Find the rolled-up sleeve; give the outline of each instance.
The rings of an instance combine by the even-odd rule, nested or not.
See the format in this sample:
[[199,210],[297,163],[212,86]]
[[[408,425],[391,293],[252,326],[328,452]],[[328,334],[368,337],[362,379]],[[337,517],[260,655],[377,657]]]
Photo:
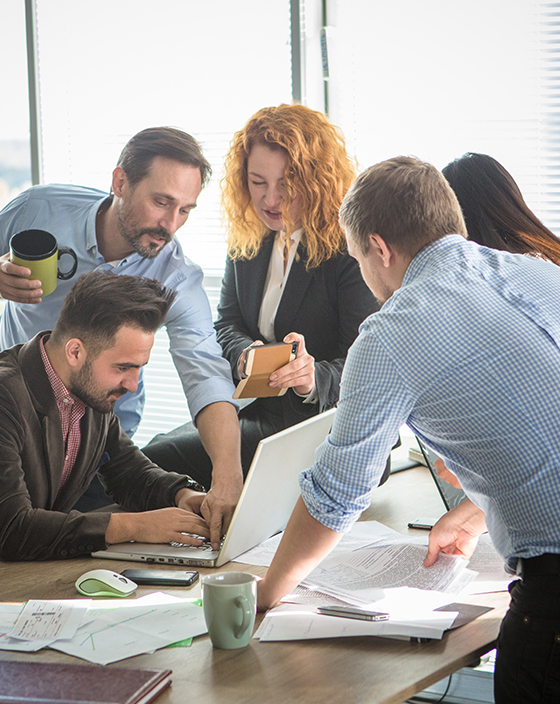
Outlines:
[[170,342],[170,352],[181,380],[188,403],[190,412],[193,418],[205,407],[214,402],[226,401],[238,407],[232,397],[235,389],[232,379],[229,363],[223,358],[213,325],[209,301],[202,285],[203,277],[201,269],[195,265],[187,262],[178,268],[175,276],[164,283],[177,291],[177,296],[169,311],[166,321],[166,326]]

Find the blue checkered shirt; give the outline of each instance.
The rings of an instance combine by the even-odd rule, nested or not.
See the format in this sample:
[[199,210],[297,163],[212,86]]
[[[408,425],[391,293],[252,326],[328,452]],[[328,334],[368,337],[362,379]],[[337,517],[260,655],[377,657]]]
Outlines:
[[372,316],[365,321],[347,359],[341,382],[341,393],[332,433],[317,452],[315,465],[301,475],[302,496],[311,515],[326,526],[338,531],[347,531],[370,502],[371,489],[377,485],[400,426],[405,423],[439,455],[457,476],[470,499],[485,511],[489,531],[496,547],[505,558],[530,557],[547,552],[560,553],[560,267],[538,259],[488,249],[452,234],[424,248],[409,265],[400,289]]

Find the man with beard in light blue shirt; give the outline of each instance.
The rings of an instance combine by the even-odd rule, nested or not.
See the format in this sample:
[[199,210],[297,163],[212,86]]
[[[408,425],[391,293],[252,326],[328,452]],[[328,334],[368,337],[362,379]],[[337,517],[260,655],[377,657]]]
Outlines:
[[[60,185],[36,186],[17,197],[0,212],[0,249],[5,253],[0,259],[0,295],[7,300],[0,324],[0,350],[30,340],[38,331],[54,328],[65,297],[74,281],[59,281],[55,291],[42,299],[41,281],[27,279],[29,270],[10,263],[8,250],[11,236],[26,229],[40,229],[53,233],[60,246],[71,247],[79,260],[76,276],[97,269],[106,269],[118,274],[137,275],[156,279],[178,293],[165,322],[170,341],[170,349],[202,441],[213,462],[213,480],[202,513],[210,526],[213,545],[217,546],[230,521],[242,487],[239,428],[236,405],[232,400],[234,388],[228,363],[224,360],[213,328],[209,303],[203,288],[201,269],[185,257],[174,234],[186,221],[211,173],[211,169],[198,144],[191,136],[177,129],[163,127],[144,130],[133,137],[124,148],[112,177],[111,195],[95,189]],[[126,395],[115,410],[125,431],[131,436],[140,422],[143,405],[143,390],[141,382],[136,393]],[[184,473],[197,473],[191,465]],[[59,268],[64,271],[64,255]]]
[[364,279],[383,307],[362,324],[358,338],[350,350],[343,373],[338,407],[330,436],[317,451],[314,465],[300,476],[302,493],[272,564],[258,588],[259,609],[269,608],[299,583],[324,558],[368,505],[400,426],[405,423],[438,455],[458,478],[469,499],[445,515],[432,530],[425,566],[430,568],[440,552],[470,557],[479,535],[487,529],[496,548],[519,577],[510,587],[512,602],[500,631],[495,676],[495,704],[557,703],[560,699],[560,360],[560,267],[544,260],[489,249],[466,240],[466,229],[456,197],[440,171],[414,158],[399,157],[371,167],[356,180],[344,200],[339,217],[347,235],[349,253],[357,259]]

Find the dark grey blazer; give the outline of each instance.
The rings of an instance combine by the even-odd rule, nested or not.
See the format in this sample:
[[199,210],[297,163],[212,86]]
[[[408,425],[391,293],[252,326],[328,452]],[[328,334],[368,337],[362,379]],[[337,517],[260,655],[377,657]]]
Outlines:
[[[259,399],[250,406],[257,404],[260,413],[275,417],[279,428],[286,427],[334,406],[338,399],[341,374],[347,352],[357,335],[359,326],[364,319],[378,310],[379,306],[361,276],[357,263],[346,253],[331,258],[315,268],[306,271],[307,252],[301,242],[298,248],[299,257],[294,260],[275,319],[275,338],[280,342],[290,331],[304,335],[307,350],[315,359],[315,376],[319,402],[315,404],[305,404],[291,389],[283,397]],[[271,232],[253,259],[233,261],[228,258],[223,282],[216,326],[218,339],[233,370],[243,349],[256,340],[262,339],[258,326],[258,319],[274,238]]]
[[70,510],[88,485],[103,460],[108,459],[98,470],[114,500],[130,511],[148,510],[174,505],[175,494],[189,479],[183,476],[163,471],[146,458],[121,429],[114,413],[102,414],[88,407],[81,422],[81,444],[74,468],[63,488],[59,491],[64,459],[64,450],[60,418],[55,399],[40,353],[39,338],[46,333],[40,333],[30,341],[0,353],[0,558],[6,560],[52,559],[78,556],[106,548],[105,534],[110,518],[110,513],[81,513]]

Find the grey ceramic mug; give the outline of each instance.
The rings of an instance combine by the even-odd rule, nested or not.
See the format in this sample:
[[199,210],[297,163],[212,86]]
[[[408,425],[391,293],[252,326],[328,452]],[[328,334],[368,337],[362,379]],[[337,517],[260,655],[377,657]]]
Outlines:
[[256,613],[256,579],[253,575],[237,572],[225,572],[202,577],[202,595],[204,614],[210,637],[214,646],[218,648],[229,649],[243,648],[248,645],[252,635]]

